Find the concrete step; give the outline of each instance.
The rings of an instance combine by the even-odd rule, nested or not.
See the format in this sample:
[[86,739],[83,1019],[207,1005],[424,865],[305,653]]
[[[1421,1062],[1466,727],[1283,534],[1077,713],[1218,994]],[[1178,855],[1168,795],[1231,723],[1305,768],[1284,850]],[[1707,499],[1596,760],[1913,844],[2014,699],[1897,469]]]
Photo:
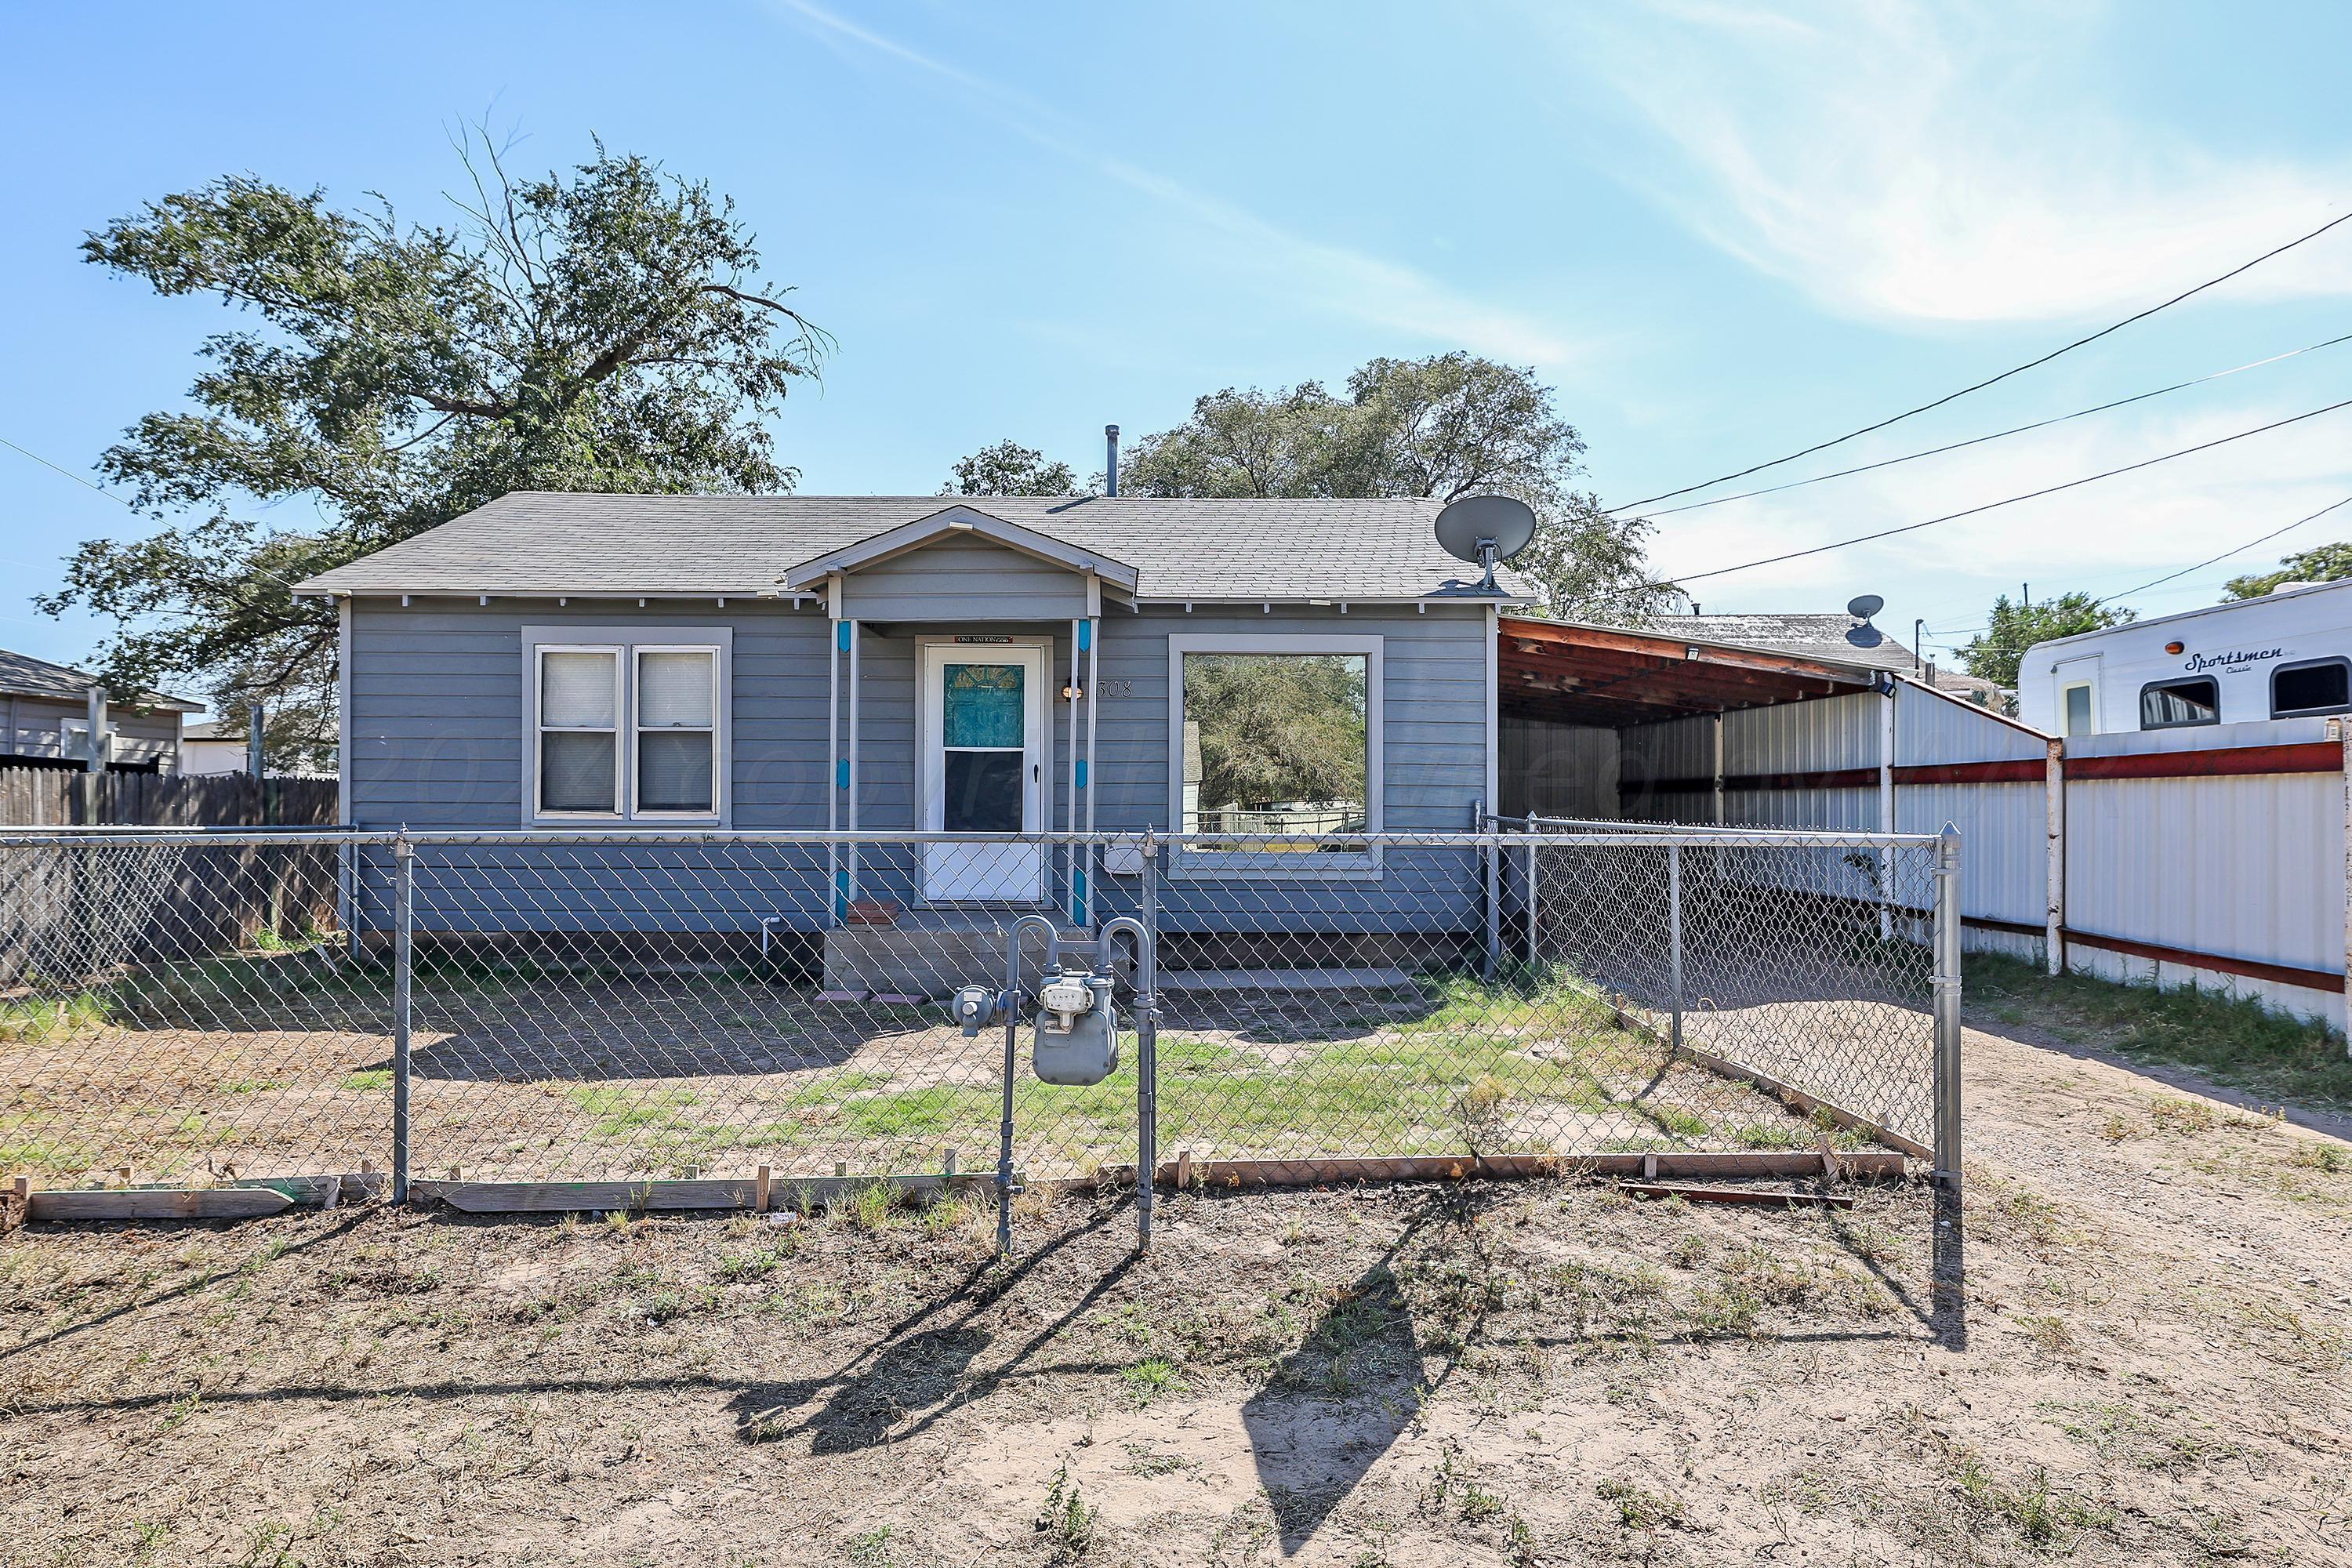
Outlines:
[[[826,931],[824,942],[824,989],[943,998],[965,984],[1003,985],[1005,973],[1005,925],[975,925],[961,928],[847,927]],[[1024,971],[1034,977],[1044,962],[1045,943],[1041,931],[1023,933]],[[1065,942],[1091,942],[1091,934],[1077,928],[1061,931]]]

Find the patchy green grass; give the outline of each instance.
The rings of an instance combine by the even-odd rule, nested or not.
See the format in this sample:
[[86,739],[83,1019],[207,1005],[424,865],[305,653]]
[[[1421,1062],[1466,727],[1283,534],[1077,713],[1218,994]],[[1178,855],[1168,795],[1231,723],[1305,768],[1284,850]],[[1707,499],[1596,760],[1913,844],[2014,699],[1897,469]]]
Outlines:
[[2032,963],[1996,955],[1970,954],[1964,973],[1969,1005],[2005,1022],[2040,1028],[2067,1042],[2093,1045],[2135,1059],[2182,1067],[2277,1103],[2352,1112],[2352,1063],[2343,1036],[2318,1025],[2268,1013],[2253,1001],[2210,991],[2121,984],[2082,975],[2048,976]]
[[365,1069],[347,1074],[341,1081],[341,1088],[348,1091],[360,1092],[378,1091],[391,1089],[394,1079],[394,1072],[388,1068],[376,1069]]
[[90,989],[56,997],[24,997],[0,1001],[0,1043],[37,1045],[70,1040],[103,1031],[114,1022],[114,1010],[106,994]]

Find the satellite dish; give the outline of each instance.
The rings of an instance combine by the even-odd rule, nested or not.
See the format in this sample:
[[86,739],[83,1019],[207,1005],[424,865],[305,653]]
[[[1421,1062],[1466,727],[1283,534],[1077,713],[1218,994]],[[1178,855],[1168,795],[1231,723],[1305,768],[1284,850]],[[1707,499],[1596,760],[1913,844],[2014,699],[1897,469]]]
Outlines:
[[1885,599],[1878,595],[1864,595],[1852,599],[1847,606],[1848,613],[1858,619],[1867,621],[1885,607]]
[[1445,506],[1435,521],[1435,536],[1442,548],[1455,558],[1481,566],[1486,574],[1478,590],[1496,593],[1495,570],[1499,563],[1513,558],[1527,547],[1536,529],[1535,513],[1525,502],[1503,494],[1465,496]]

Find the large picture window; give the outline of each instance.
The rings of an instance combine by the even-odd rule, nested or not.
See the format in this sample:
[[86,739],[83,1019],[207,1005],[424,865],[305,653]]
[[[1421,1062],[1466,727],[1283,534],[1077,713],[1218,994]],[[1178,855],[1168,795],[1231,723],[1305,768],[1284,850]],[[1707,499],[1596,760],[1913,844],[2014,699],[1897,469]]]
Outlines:
[[[528,820],[552,823],[720,822],[724,816],[726,628],[526,627]],[[681,631],[709,640],[682,641]]]
[[[1172,816],[1181,833],[1210,837],[1187,847],[1183,859],[1194,868],[1306,875],[1376,872],[1379,857],[1360,847],[1312,843],[1317,837],[1376,832],[1381,825],[1381,657],[1379,637],[1179,636],[1171,638]],[[1292,836],[1287,843],[1220,843],[1213,835]]]

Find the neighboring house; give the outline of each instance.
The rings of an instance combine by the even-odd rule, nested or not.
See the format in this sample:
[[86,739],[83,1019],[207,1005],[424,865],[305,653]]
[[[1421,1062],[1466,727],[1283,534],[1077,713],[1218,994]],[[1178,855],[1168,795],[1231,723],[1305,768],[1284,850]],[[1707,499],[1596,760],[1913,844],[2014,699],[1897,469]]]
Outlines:
[[[1920,656],[1866,619],[1838,611],[1834,613],[1773,613],[1660,616],[1652,626],[1661,632],[1701,638],[1713,643],[1839,661],[1927,679],[1929,668]],[[1952,670],[1934,668],[1933,684],[1937,689],[2000,711],[2003,690],[1997,683]]]
[[250,759],[250,736],[246,725],[231,725],[216,720],[185,724],[181,735],[179,773],[190,776],[234,774],[247,772]]
[[[1495,795],[1496,612],[1527,597],[1511,580],[1493,593],[1433,542],[1434,500],[1174,500],[1137,498],[754,498],[520,493],[299,585],[338,601],[343,627],[343,810],[356,826],[487,830],[686,827],[1032,834],[1287,820],[1373,830],[1463,832]],[[970,907],[1054,907],[1081,926],[1133,902],[1139,879],[1123,857],[1102,871],[1034,845],[864,848],[767,881],[777,920],[799,927],[923,919]],[[1398,863],[1374,852],[1246,856],[1196,848],[1171,858],[1171,878],[1243,873],[1298,913],[1301,925],[1341,921]],[[1255,784],[1249,714],[1302,710],[1311,755],[1288,776]],[[1477,877],[1455,869],[1415,905],[1414,925],[1459,930],[1478,892]],[[1269,895],[1244,889],[1225,901],[1234,920],[1264,919]]]
[[95,675],[10,651],[0,650],[0,703],[5,703],[5,733],[0,733],[0,765],[82,768],[89,764],[91,717],[98,718],[104,764],[114,772],[176,772],[181,725],[185,715],[203,711],[203,705],[155,692],[144,692],[134,703],[108,704]]

